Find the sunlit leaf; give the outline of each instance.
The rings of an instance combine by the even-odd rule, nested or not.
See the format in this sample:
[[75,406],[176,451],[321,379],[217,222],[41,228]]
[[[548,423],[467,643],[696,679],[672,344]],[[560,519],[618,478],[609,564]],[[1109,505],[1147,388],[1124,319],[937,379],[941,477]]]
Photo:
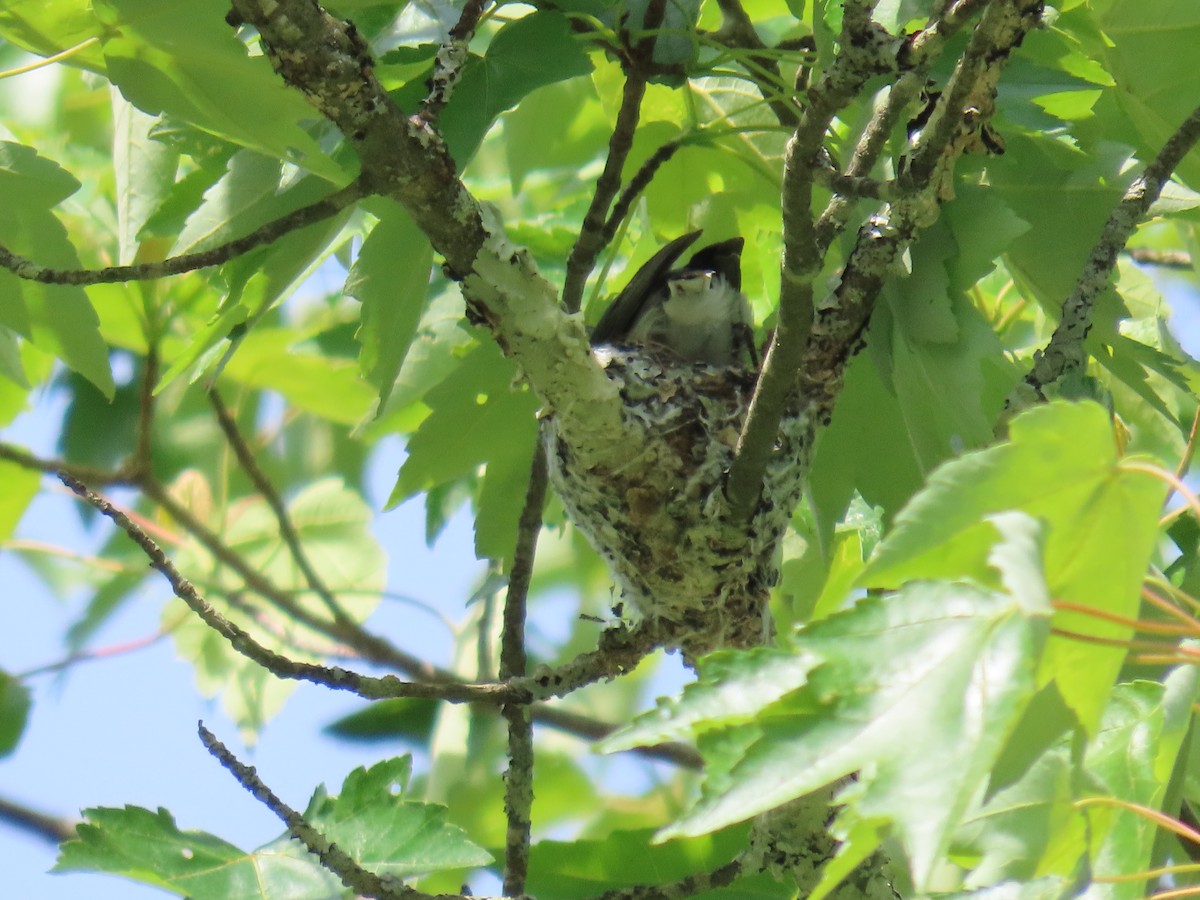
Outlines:
[[299,93],[288,89],[272,70],[265,56],[251,58],[224,19],[229,7],[218,0],[208,0],[187,4],[165,4],[149,0],[98,0],[93,6],[104,25],[103,44],[107,73],[129,101],[149,114],[167,113],[225,139],[298,164],[335,182],[347,179],[340,166],[333,162],[301,125],[315,115]]
[[[1046,523],[1046,577],[1055,598],[1127,617],[1136,616],[1140,587],[1155,541],[1156,523],[1165,492],[1162,483],[1141,472],[1122,468],[1108,413],[1094,403],[1057,403],[1030,410],[1012,423],[1010,442],[951,461],[932,475],[929,484],[897,518],[896,527],[869,564],[861,582],[875,586],[897,586],[911,579],[985,575],[991,538],[990,515],[1006,510],[1021,510]],[[1092,728],[1125,655],[1122,647],[1055,637],[1049,648],[1046,674],[1056,679],[1064,700]],[[1063,629],[1120,640],[1130,638],[1129,628],[1079,613],[1059,612],[1055,624]]]
[[25,729],[31,704],[31,697],[29,689],[10,674],[0,671],[0,757],[8,755],[15,749]]
[[851,829],[857,822],[890,821],[905,847],[918,888],[930,879],[965,811],[984,784],[1008,733],[1035,691],[1034,674],[1049,628],[1049,597],[1041,578],[1037,527],[1029,517],[1010,513],[989,523],[999,538],[988,557],[1001,584],[995,591],[964,582],[918,582],[890,596],[868,599],[801,630],[793,640],[794,650],[715,656],[701,668],[701,684],[687,690],[677,707],[664,707],[609,743],[614,748],[696,733],[710,767],[703,797],[683,819],[665,830],[667,835],[698,835],[763,812],[857,772],[858,780],[841,793],[840,829]]
[[375,207],[381,218],[365,241],[347,278],[345,292],[362,302],[362,321],[357,337],[361,345],[360,366],[365,377],[378,389],[380,410],[386,404],[417,331],[427,298],[433,252],[428,240],[404,210],[391,202]]
[[[0,271],[0,323],[30,338],[37,346],[55,355],[94,384],[104,394],[111,397],[114,385],[103,340],[99,335],[98,318],[82,288],[73,285],[43,284],[23,280],[6,270]],[[65,230],[50,209],[78,190],[79,182],[53,162],[38,155],[33,149],[9,142],[0,142],[0,195],[6,198],[0,209],[0,244],[45,266],[78,269],[80,262]]]
[[[342,893],[340,881],[288,834],[252,852],[244,851],[204,831],[180,831],[167,810],[151,811],[127,805],[124,809],[86,809],[86,821],[79,826],[79,839],[64,844],[54,870],[107,872],[163,888],[195,900],[327,900]],[[379,875],[402,876],[490,863],[491,855],[467,841],[460,830],[444,821],[444,809],[402,799],[410,763],[405,759],[394,759],[350,773],[337,798],[318,790],[305,814],[308,821],[364,867]]]

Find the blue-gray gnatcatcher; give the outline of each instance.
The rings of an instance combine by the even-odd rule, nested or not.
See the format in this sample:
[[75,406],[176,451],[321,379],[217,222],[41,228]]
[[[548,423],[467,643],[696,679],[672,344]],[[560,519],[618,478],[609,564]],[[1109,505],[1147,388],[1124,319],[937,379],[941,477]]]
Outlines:
[[653,349],[664,349],[680,359],[718,366],[742,365],[746,359],[757,368],[757,356],[753,338],[753,322],[750,304],[741,290],[740,256],[745,241],[740,237],[713,244],[696,252],[685,267],[671,268],[702,232],[694,231],[669,242],[641,267],[601,317],[592,334],[592,344],[634,344]]

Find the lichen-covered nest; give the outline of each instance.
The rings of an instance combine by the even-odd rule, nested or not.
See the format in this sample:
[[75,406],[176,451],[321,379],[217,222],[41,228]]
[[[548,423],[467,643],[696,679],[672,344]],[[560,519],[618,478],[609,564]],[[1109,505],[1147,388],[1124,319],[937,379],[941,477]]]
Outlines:
[[777,473],[785,458],[772,461],[774,473],[752,519],[740,523],[728,519],[723,488],[754,384],[753,371],[681,362],[638,349],[600,346],[594,352],[623,398],[625,427],[603,454],[584,460],[549,414],[542,420],[551,477],[571,518],[611,567],[625,605],[658,625],[663,645],[682,648],[691,656],[722,646],[752,646],[764,642],[767,593],[776,578],[775,547],[796,487]]

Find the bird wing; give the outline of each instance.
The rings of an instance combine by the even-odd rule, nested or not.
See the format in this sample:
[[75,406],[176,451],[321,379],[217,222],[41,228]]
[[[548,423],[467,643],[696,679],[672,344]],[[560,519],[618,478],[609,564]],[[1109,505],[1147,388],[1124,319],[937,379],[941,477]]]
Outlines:
[[592,331],[592,344],[612,342],[628,334],[646,298],[663,284],[667,273],[683,253],[703,233],[698,230],[674,239],[659,250],[638,270],[618,296],[605,311]]

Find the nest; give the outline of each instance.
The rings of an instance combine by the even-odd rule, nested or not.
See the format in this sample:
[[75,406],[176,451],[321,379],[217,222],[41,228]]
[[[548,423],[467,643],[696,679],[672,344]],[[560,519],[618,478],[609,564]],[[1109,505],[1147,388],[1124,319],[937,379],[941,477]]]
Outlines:
[[779,468],[787,464],[785,445],[780,445],[760,503],[750,520],[734,522],[727,515],[723,489],[756,378],[753,371],[666,359],[639,349],[600,346],[594,352],[623,398],[625,427],[601,460],[584,461],[550,414],[542,420],[551,479],[574,523],[609,565],[621,595],[618,616],[628,608],[650,622],[663,646],[682,648],[689,657],[723,646],[761,645],[769,632],[765,616],[769,589],[778,578],[774,550],[798,491],[795,479],[781,478]]

